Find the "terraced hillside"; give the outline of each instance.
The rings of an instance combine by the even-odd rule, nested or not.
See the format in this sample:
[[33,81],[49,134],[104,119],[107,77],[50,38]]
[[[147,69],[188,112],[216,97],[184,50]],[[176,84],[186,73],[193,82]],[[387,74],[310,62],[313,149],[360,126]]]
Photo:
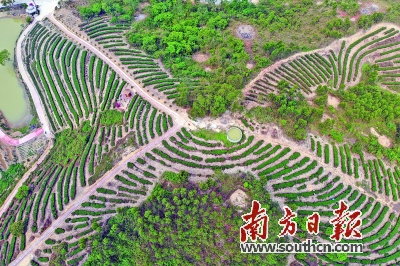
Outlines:
[[[153,139],[159,138],[173,126],[173,118],[154,107],[146,100],[140,96],[122,79],[102,61],[63,36],[50,22],[37,23],[26,39],[24,46],[26,67],[38,91],[52,127],[56,134],[55,145],[47,158],[31,174],[25,183],[30,189],[29,195],[19,200],[15,198],[0,218],[0,265],[7,265],[31,242],[51,225],[86,189],[85,187],[91,186],[125,156],[131,156],[137,152],[139,147],[147,144]],[[10,234],[10,226],[16,222],[24,224],[24,232],[20,237]]]
[[[35,255],[31,263],[48,265],[49,261],[64,262],[68,265],[82,265],[90,251],[91,238],[120,207],[136,206],[145,200],[164,171],[186,171],[194,178],[211,176],[215,170],[222,170],[226,173],[247,172],[260,179],[264,187],[281,206],[287,204],[296,210],[302,218],[317,210],[322,216],[322,233],[315,239],[328,240],[330,227],[328,220],[340,200],[348,202],[352,209],[360,209],[363,213],[362,233],[366,251],[362,254],[349,254],[346,263],[359,263],[369,265],[398,264],[400,259],[399,218],[400,169],[368,155],[352,153],[348,145],[339,146],[326,143],[321,139],[312,136],[305,144],[284,141],[265,135],[252,135],[246,130],[246,138],[229,148],[219,141],[206,141],[174,121],[172,117],[152,106],[150,98],[143,98],[107,64],[91,53],[63,36],[49,21],[35,26],[24,45],[26,66],[38,90],[53,130],[56,134],[55,146],[50,156],[39,165],[25,183],[30,189],[29,196],[14,200],[0,218],[0,263],[18,265],[21,261],[18,255],[24,252]],[[318,84],[332,83],[335,88],[357,81],[359,68],[367,60],[375,60],[373,49],[392,43],[399,33],[395,29],[379,27],[351,44],[340,43],[340,50],[307,55],[288,62],[286,67],[280,66],[267,75],[272,91],[278,92],[278,80],[285,79],[311,96]],[[129,47],[124,40],[125,25],[112,25],[102,17],[80,25],[81,35],[86,34],[94,42],[116,55],[122,68],[148,89],[158,89],[172,99],[178,95],[179,82],[168,75],[153,58]],[[59,154],[66,147],[56,143],[59,139],[80,143],[79,150],[67,145],[75,155],[71,160],[68,152]],[[396,63],[395,57],[381,62],[381,73],[389,73]],[[25,227],[21,236],[11,235],[11,224],[20,223]],[[319,253],[320,265],[342,265]],[[311,238],[301,228],[295,241]],[[382,48],[383,54],[395,49],[396,45]],[[262,97],[248,95],[249,99],[261,101]],[[191,81],[196,90],[196,81]],[[246,179],[250,184],[255,179]]]
[[[120,207],[136,206],[146,199],[154,186],[159,172],[149,165],[143,165],[141,159],[140,162],[129,162],[124,169],[120,171],[117,175],[104,186],[98,188],[88,197],[82,203],[80,208],[72,212],[70,216],[64,220],[61,226],[56,228],[52,236],[46,240],[42,246],[40,251],[35,252],[38,256],[36,261],[40,263],[49,261],[51,257],[60,256],[56,250],[62,248],[68,252],[61,258],[69,265],[75,265],[84,261],[88,254],[86,248],[90,243],[90,236],[94,234],[110,217],[116,213],[116,209]],[[61,241],[63,243],[61,247],[58,245]]]
[[[327,220],[333,215],[332,211],[342,199],[350,204],[352,210],[359,209],[363,212],[363,224],[362,229],[365,252],[357,255],[349,254],[347,262],[376,265],[381,264],[396,264],[400,258],[400,245],[398,231],[400,227],[400,204],[398,198],[400,190],[400,169],[396,167],[392,168],[380,160],[367,156],[350,153],[349,146],[332,146],[315,137],[310,138],[303,154],[291,149],[294,145],[266,136],[250,135],[240,143],[230,148],[225,148],[223,144],[217,141],[206,141],[193,135],[189,130],[183,128],[174,135],[164,141],[157,147],[144,153],[138,158],[127,163],[125,168],[115,175],[113,180],[100,188],[83,203],[80,209],[72,213],[46,242],[42,245],[34,261],[45,262],[62,247],[66,252],[67,265],[84,261],[87,255],[86,249],[90,242],[90,235],[112,215],[118,207],[138,205],[148,193],[162,172],[186,170],[193,176],[209,176],[216,170],[225,170],[232,173],[240,171],[252,173],[259,178],[275,200],[283,205],[288,204],[297,210],[300,217],[304,217],[317,210],[322,216],[321,233],[316,240],[328,240],[330,226]],[[322,255],[317,255],[322,262],[331,265],[341,265]],[[296,241],[309,237],[300,229]]]
[[118,58],[119,65],[145,88],[152,91],[157,95],[163,95],[167,99],[175,99],[179,94],[184,92],[189,94],[196,89],[200,89],[200,85],[198,80],[183,80],[174,78],[161,66],[160,61],[130,46],[126,40],[125,34],[130,27],[122,24],[110,24],[108,16],[91,20],[80,24],[76,33],[87,38],[97,46],[108,51]]
[[261,72],[259,76],[248,85],[245,91],[246,100],[257,102],[261,104],[265,103],[265,98],[268,93],[279,93],[278,81],[284,80],[297,87],[301,90],[306,97],[313,97],[315,89],[320,85],[329,84],[332,88],[337,89],[342,86],[351,86],[356,84],[361,78],[361,67],[367,62],[379,65],[380,85],[393,91],[399,91],[400,77],[397,73],[400,61],[400,37],[399,28],[394,25],[385,25],[380,24],[372,28],[365,33],[360,33],[348,38],[342,39],[323,49],[293,56],[287,59],[280,61]]

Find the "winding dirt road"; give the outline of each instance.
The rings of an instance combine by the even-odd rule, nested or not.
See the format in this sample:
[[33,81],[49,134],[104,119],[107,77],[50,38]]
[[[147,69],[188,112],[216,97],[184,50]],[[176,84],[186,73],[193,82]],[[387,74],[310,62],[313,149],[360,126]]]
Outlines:
[[40,128],[20,139],[15,139],[10,137],[6,134],[0,129],[0,138],[1,142],[3,142],[11,146],[18,146],[23,144],[29,141],[38,137],[44,133],[44,132],[43,128]]
[[26,70],[24,62],[22,56],[22,43],[26,36],[35,25],[39,21],[34,20],[23,32],[20,36],[17,43],[16,50],[16,55],[18,68],[23,80],[28,88],[32,98],[37,113],[42,125],[42,128],[48,138],[53,137],[52,133],[51,133],[48,120],[42,103],[36,88],[30,78]]

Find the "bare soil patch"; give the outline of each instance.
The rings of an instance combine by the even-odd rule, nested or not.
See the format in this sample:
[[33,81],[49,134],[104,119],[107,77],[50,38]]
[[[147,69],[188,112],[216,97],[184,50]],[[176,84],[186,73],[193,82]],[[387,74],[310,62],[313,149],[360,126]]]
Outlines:
[[197,62],[198,62],[202,63],[207,61],[210,57],[211,56],[205,53],[197,52],[196,53],[192,55],[192,59],[196,61]]
[[393,208],[396,212],[400,213],[400,203],[396,203],[398,204],[394,204]]
[[316,186],[312,184],[307,184],[307,189],[308,191],[312,191],[316,189]]
[[332,118],[328,115],[324,113],[321,119],[321,122],[323,122],[327,120],[327,119],[331,119]]
[[338,98],[331,95],[328,95],[328,105],[332,105],[333,107],[337,108],[340,103],[340,100]]
[[253,62],[249,62],[246,64],[246,68],[249,69],[253,69],[255,67],[255,63]]
[[135,20],[138,21],[144,20],[147,16],[147,14],[143,14],[139,13],[139,15],[138,13],[136,17],[135,15]]
[[144,2],[139,4],[139,8],[142,9],[150,5],[150,3],[148,2]]
[[236,32],[238,37],[244,40],[250,40],[254,39],[255,35],[255,31],[253,27],[249,25],[246,25],[242,24],[237,27]]
[[384,135],[381,135],[377,132],[376,131],[373,127],[370,128],[371,134],[372,134],[378,138],[378,143],[387,148],[392,146],[392,142],[391,139]]
[[237,206],[241,208],[245,208],[247,204],[249,198],[245,192],[240,189],[237,189],[230,197],[230,202],[235,206]]
[[361,14],[366,15],[370,15],[376,12],[380,11],[380,6],[378,4],[374,3],[364,3],[360,5],[360,10]]

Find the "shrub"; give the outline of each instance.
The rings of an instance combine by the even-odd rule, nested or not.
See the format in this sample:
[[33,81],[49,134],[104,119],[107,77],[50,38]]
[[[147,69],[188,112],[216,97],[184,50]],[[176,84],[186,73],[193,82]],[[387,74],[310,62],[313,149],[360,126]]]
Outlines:
[[146,161],[141,158],[137,158],[137,162],[139,162],[139,163],[144,165],[145,163],[146,165]]
[[325,158],[325,162],[327,165],[330,161],[330,156],[329,145],[327,144],[325,144],[324,152]]
[[80,229],[83,228],[90,226],[89,225],[89,223],[87,222],[79,224],[78,224],[73,228],[75,231]]
[[93,216],[100,216],[105,214],[109,214],[116,213],[116,210],[110,210],[100,211],[94,212],[96,211],[81,210],[77,210],[73,212],[72,215],[76,215]]
[[317,145],[317,153],[318,157],[322,157],[322,149],[321,144],[318,140]]
[[74,199],[76,195],[76,189],[77,177],[78,169],[76,166],[75,169],[73,172],[72,182],[71,187],[71,199]]
[[156,122],[156,131],[159,137],[160,136],[162,135],[161,127],[161,123],[162,115],[160,114],[158,114]]
[[104,208],[106,207],[105,204],[90,202],[85,202],[80,205],[83,207],[98,208]]
[[29,187],[26,185],[21,185],[23,186],[19,187],[17,193],[15,197],[16,199],[20,200],[27,197],[29,193]]
[[354,174],[353,173],[352,167],[351,164],[352,159],[351,157],[351,153],[349,148],[347,144],[344,145],[344,146],[346,154],[347,162],[347,173],[350,175]]
[[132,182],[121,176],[117,175],[114,178],[117,180],[121,181],[123,184],[136,187],[137,186],[136,183]]
[[190,155],[179,150],[174,147],[169,145],[167,141],[163,140],[162,142],[164,147],[166,148],[170,151],[184,158],[189,159],[190,157]]
[[253,171],[258,170],[259,170],[272,163],[278,160],[288,153],[290,152],[290,148],[287,147],[278,154],[275,156],[264,162],[257,166],[258,167],[253,168]]
[[55,240],[51,239],[47,239],[45,242],[45,244],[49,245],[53,245],[57,242]]
[[140,183],[144,185],[150,185],[153,183],[149,181],[148,180],[144,179],[138,177],[132,173],[125,171],[122,172],[125,174],[131,179]]
[[254,152],[254,155],[259,155],[271,148],[272,146],[269,142],[267,145],[260,149]]
[[69,265],[77,265],[81,260],[82,262],[83,258],[87,255],[85,254],[81,256],[71,260],[68,260],[67,263]]
[[330,191],[328,193],[317,196],[318,199],[323,199],[330,198],[337,193],[343,189],[344,185],[342,183],[340,184],[336,187]]
[[57,212],[55,198],[55,193],[52,193],[50,200],[50,205],[53,217],[55,220],[57,217]]
[[361,195],[354,204],[349,207],[349,210],[355,210],[359,208],[365,201],[366,200],[366,196],[363,194],[361,194]]
[[334,167],[338,167],[339,163],[339,161],[338,150],[336,146],[334,144],[333,148],[334,158]]
[[187,130],[187,129],[183,127],[181,130],[185,137],[189,139],[193,138],[192,137],[191,135]]
[[97,190],[95,190],[99,193],[106,194],[115,194],[113,195],[117,194],[117,192],[113,190],[109,189],[101,188],[97,188]]
[[88,167],[89,165],[89,174],[93,175],[94,173],[94,165],[95,153],[97,145],[98,144],[94,144],[91,149],[90,154],[90,161]]
[[61,234],[65,232],[65,229],[61,228],[57,228],[55,231],[56,234]]
[[173,127],[173,120],[171,116],[169,114],[168,117],[168,122],[170,127]]
[[169,171],[167,171],[163,173],[162,178],[163,178],[173,183],[174,184],[178,184],[187,183],[188,181],[189,173],[185,171],[181,171],[178,173],[173,172]]
[[63,194],[63,201],[64,205],[67,205],[69,202],[69,191],[70,179],[73,178],[72,173],[73,169],[76,159],[72,161],[69,166],[65,177],[64,187]]
[[128,193],[142,195],[146,195],[146,192],[137,190],[130,189],[126,187],[120,186],[118,186],[118,190],[121,191],[130,192]]
[[21,235],[20,244],[20,250],[25,250],[26,244],[26,235],[24,234]]
[[81,217],[77,218],[72,218],[70,221],[71,223],[82,222],[88,221],[90,219],[87,217]]
[[[285,180],[289,180],[296,177],[301,175],[310,171],[316,167],[317,163],[318,162],[314,161],[305,168],[289,175],[282,178]],[[308,157],[304,157],[297,165],[296,164],[297,168],[302,166],[302,165],[306,163],[310,160]],[[281,177],[282,176],[278,173],[267,177],[269,178],[267,179],[272,179]]]
[[353,158],[354,170],[354,172],[355,178],[359,178],[359,164],[357,159],[355,158]]
[[116,110],[108,110],[103,112],[100,120],[100,124],[105,126],[109,126],[120,125],[123,123],[123,114],[120,112]]
[[149,172],[145,171],[143,171],[144,176],[151,178],[157,178],[155,175]]

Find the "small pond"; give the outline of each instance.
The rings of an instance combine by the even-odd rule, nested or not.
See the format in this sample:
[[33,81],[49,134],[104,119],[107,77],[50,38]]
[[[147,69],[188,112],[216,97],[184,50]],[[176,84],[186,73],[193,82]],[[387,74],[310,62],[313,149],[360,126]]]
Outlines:
[[239,128],[235,127],[231,127],[227,132],[227,136],[228,140],[234,143],[235,143],[239,142],[242,138],[242,132]]
[[[26,121],[29,116],[28,109],[28,99],[27,99],[22,86],[18,81],[16,74],[13,67],[13,61],[8,61],[5,66],[0,65],[0,110],[8,121],[13,127],[28,123],[31,121]],[[11,55],[11,59],[14,59],[14,49],[19,35],[22,29],[23,20],[14,18],[0,18],[0,26],[2,37],[0,39],[0,51],[7,49]]]

